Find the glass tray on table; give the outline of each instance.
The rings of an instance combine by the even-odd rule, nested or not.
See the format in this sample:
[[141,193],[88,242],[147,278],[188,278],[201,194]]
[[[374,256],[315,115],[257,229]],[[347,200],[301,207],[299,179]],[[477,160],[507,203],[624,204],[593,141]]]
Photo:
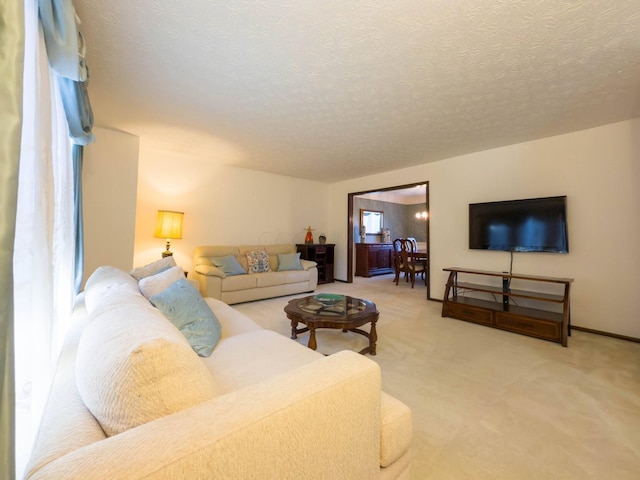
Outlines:
[[320,294],[302,299],[298,305],[301,310],[318,315],[335,316],[340,316],[354,313],[365,309],[365,304],[359,299],[353,298],[348,296],[336,294]]

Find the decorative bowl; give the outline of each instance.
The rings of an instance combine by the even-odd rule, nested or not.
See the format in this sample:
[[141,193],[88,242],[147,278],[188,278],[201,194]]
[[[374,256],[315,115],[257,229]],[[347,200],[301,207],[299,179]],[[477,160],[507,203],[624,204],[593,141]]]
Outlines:
[[345,299],[345,295],[333,294],[319,294],[314,296],[314,299],[320,303],[325,306],[330,306],[335,305]]

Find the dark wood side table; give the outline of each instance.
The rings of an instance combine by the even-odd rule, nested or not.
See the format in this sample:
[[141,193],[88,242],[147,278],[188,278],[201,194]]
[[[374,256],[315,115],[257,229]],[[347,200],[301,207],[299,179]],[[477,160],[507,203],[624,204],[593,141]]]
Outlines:
[[318,284],[330,283],[334,282],[334,250],[335,244],[317,244],[296,244],[297,251],[301,253],[301,259],[313,261],[317,263],[318,275]]

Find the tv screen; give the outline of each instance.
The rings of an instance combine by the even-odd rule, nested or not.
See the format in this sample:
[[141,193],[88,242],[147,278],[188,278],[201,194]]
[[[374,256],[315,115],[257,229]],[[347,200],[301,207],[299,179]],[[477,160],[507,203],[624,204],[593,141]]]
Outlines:
[[568,253],[568,244],[566,210],[566,196],[469,204],[469,249],[499,250],[521,252],[541,252]]

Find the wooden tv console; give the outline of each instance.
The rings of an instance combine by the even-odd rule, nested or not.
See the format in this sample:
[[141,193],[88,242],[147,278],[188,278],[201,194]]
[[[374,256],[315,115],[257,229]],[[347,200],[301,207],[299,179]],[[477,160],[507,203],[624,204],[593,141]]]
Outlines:
[[[569,290],[574,279],[515,274],[451,267],[442,269],[449,272],[443,302],[442,316],[454,318],[561,343],[565,348],[570,331],[570,309]],[[557,285],[562,291],[554,294],[511,289],[510,284],[512,279]],[[458,279],[461,275],[497,277],[502,279],[502,286],[463,282]],[[562,304],[562,313],[538,309],[546,303]],[[481,299],[463,295],[468,292],[482,292],[491,296],[491,300]],[[514,305],[520,299],[533,306]]]

